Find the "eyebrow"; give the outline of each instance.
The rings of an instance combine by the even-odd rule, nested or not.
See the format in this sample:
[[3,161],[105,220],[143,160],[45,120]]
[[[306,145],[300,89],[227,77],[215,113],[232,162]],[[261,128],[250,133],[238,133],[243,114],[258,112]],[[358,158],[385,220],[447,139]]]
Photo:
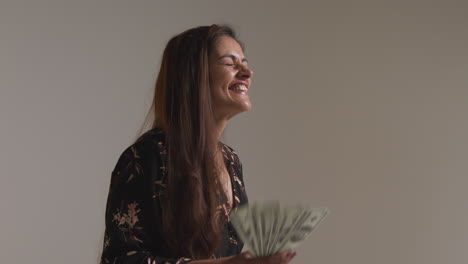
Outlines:
[[[232,54],[228,54],[221,56],[217,59],[220,60],[224,58],[230,58],[235,61],[235,60],[239,60],[240,59],[236,56]],[[243,62],[247,62],[249,61],[245,58],[244,58],[240,61]]]

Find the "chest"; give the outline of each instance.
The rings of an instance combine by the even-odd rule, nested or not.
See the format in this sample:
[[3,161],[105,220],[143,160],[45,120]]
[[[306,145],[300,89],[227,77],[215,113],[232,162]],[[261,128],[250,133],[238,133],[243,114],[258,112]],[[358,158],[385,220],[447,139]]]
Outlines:
[[222,165],[222,169],[220,175],[220,182],[226,195],[229,205],[232,209],[233,203],[233,188],[231,180],[231,176],[230,176],[226,167]]

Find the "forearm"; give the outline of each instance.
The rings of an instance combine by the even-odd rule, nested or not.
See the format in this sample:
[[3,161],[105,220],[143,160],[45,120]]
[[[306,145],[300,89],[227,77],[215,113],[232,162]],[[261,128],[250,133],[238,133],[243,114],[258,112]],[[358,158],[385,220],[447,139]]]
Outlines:
[[[213,259],[195,260],[190,262],[190,264],[228,264],[231,262],[228,262],[234,258],[234,256],[229,256],[231,257],[225,257],[217,259]],[[240,262],[239,264],[241,264]]]

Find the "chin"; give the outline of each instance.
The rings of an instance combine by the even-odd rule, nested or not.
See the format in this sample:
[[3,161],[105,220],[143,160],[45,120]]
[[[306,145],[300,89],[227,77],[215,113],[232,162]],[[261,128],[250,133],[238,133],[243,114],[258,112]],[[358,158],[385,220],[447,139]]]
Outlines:
[[252,107],[250,100],[245,100],[247,101],[239,102],[238,102],[236,107],[238,112],[243,112],[250,111]]
[[252,107],[250,103],[248,104],[244,104],[240,106],[238,106],[240,107],[235,110],[237,110],[235,114],[235,115],[245,112],[250,111]]
[[250,111],[252,107],[253,106],[249,105],[245,107],[244,108],[243,112]]

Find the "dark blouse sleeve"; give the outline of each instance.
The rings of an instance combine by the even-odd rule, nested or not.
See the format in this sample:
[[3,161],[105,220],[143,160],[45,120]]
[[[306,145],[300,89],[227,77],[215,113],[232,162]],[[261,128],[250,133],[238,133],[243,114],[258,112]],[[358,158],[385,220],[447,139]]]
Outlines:
[[192,260],[183,257],[167,258],[164,252],[157,252],[163,242],[161,236],[153,230],[159,229],[154,226],[160,216],[160,212],[154,210],[154,198],[153,187],[155,168],[159,168],[156,156],[156,148],[151,149],[147,144],[134,144],[126,149],[120,157],[112,173],[105,215],[105,230],[103,251],[101,257],[101,263],[124,264],[158,263],[178,264],[187,263]]

